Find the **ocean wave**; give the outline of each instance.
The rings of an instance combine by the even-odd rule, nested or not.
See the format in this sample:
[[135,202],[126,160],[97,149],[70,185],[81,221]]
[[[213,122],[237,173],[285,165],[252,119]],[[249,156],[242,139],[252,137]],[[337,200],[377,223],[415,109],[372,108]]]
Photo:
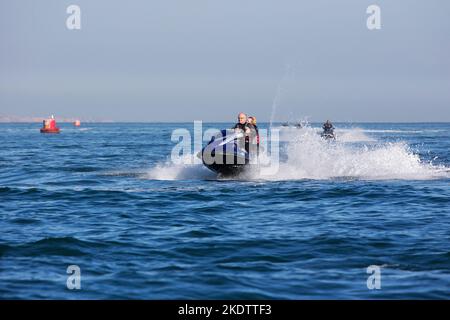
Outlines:
[[431,129],[415,130],[411,130],[391,129],[364,129],[364,132],[373,133],[399,133],[404,134],[402,133],[411,134],[431,133],[445,132],[447,130],[437,129]]
[[[104,248],[109,246],[112,244],[105,242],[96,242],[80,240],[74,237],[50,237],[27,243],[15,245],[5,244],[0,245],[0,255],[4,256],[25,257],[31,257],[44,255],[57,256],[80,256],[89,255],[93,249],[94,250]],[[117,243],[113,244],[117,246]]]

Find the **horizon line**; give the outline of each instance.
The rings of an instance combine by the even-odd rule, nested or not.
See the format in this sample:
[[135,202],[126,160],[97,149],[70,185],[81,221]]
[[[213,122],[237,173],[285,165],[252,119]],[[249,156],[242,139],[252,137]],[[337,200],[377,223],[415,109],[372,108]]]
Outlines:
[[[234,121],[206,121],[202,120],[180,121],[129,121],[123,120],[119,121],[111,120],[80,120],[81,123],[101,123],[105,124],[112,123],[133,123],[137,124],[142,123],[159,123],[163,124],[180,123],[192,123],[196,121],[200,121],[206,123],[234,123]],[[405,124],[412,123],[443,123],[445,124],[450,123],[450,121],[437,121],[433,120],[429,121],[378,121],[380,120],[371,121],[363,120],[365,121],[354,120],[349,121],[331,121],[334,123],[401,123]],[[43,120],[27,121],[4,121],[0,120],[0,124],[30,124],[41,123]],[[293,124],[297,123],[301,123],[303,121],[275,121],[271,123],[281,124],[286,123]],[[57,121],[58,123],[65,124],[71,124],[75,121],[69,121]],[[308,121],[305,123],[321,123],[324,121]],[[270,121],[259,121],[258,123],[270,124]]]

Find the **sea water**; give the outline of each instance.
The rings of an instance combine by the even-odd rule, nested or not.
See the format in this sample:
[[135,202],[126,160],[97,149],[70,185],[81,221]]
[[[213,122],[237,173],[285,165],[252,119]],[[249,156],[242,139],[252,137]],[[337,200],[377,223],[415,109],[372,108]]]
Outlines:
[[[192,130],[193,124],[111,123],[84,123],[80,129],[64,123],[60,135],[39,134],[39,124],[0,124],[0,298],[5,299],[284,299],[349,299],[450,298],[450,123],[366,123],[336,124],[337,142],[327,142],[320,138],[318,123],[301,129],[280,127],[280,169],[269,176],[260,172],[244,179],[218,177],[200,164],[173,164],[170,158],[172,147],[171,134],[177,127]],[[67,287],[68,267],[74,265],[80,269],[80,288]],[[367,285],[374,265],[378,272],[379,289]],[[209,123],[204,128],[227,128],[233,124]]]

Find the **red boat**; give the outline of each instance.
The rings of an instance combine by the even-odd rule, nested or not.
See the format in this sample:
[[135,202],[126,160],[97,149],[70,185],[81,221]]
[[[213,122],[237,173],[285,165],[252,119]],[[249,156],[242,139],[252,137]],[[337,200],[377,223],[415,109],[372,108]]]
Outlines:
[[51,119],[49,119],[43,120],[43,126],[40,130],[41,133],[60,133],[60,129],[56,126],[56,121],[52,115]]

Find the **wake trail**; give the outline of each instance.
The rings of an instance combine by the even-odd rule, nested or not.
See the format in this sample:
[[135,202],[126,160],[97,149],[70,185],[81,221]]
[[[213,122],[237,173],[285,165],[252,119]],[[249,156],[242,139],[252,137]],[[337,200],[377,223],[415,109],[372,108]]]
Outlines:
[[[404,142],[380,142],[366,135],[362,129],[346,129],[337,131],[338,140],[334,142],[328,142],[321,138],[317,129],[306,126],[300,129],[294,128],[286,129],[288,133],[284,135],[282,130],[279,139],[285,143],[284,147],[280,148],[281,158],[277,171],[273,172],[272,168],[262,167],[260,172],[252,174],[249,179],[275,181],[312,179],[316,180],[333,179],[390,180],[394,179],[415,180],[420,180],[450,178],[450,168],[443,165],[436,165],[431,162],[426,162]],[[217,175],[206,168],[201,164],[176,164],[169,161],[156,165],[145,174],[145,178],[159,180],[205,180],[216,179]],[[186,159],[192,158],[194,155],[187,155]],[[359,142],[356,146],[354,142]]]

